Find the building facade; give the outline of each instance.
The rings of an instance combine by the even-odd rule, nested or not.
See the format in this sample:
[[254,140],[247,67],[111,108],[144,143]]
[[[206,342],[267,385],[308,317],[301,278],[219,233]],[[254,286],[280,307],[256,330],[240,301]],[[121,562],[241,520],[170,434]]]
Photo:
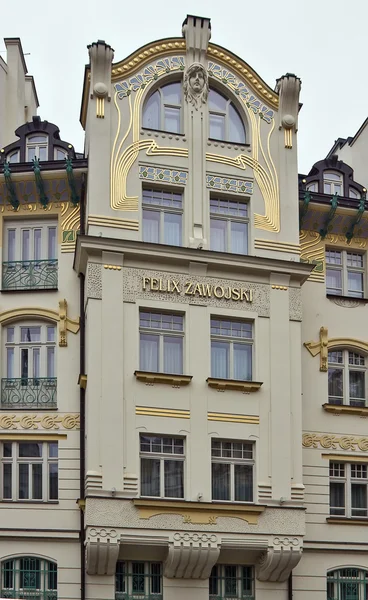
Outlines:
[[85,136],[85,155],[76,154],[72,145],[61,140],[57,126],[35,117],[20,124],[1,150],[2,286],[2,385],[0,422],[2,447],[1,596],[9,598],[80,598],[112,600],[298,599],[359,600],[366,598],[368,561],[366,551],[368,442],[365,436],[367,344],[363,316],[366,293],[365,173],[361,156],[365,127],[353,138],[339,139],[327,157],[298,178],[297,143],[300,80],[290,72],[279,79],[273,91],[242,59],[212,42],[210,20],[189,15],[183,23],[182,37],[154,41],[116,64],[112,48],[101,40],[89,46],[90,63],[86,66],[81,113]]

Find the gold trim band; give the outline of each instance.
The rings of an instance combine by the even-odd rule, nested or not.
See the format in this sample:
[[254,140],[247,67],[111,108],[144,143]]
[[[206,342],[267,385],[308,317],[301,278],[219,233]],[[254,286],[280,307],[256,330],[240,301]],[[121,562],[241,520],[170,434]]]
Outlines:
[[87,222],[89,226],[90,225],[109,227],[113,228],[133,230],[138,231],[139,229],[139,221],[135,219],[120,219],[114,218],[95,215],[90,215]]
[[259,416],[253,415],[240,415],[236,414],[222,413],[208,412],[208,417],[207,417],[209,421],[219,421],[237,423],[259,424]]
[[282,252],[286,252],[293,253],[300,255],[300,245],[298,244],[287,243],[275,240],[255,239],[254,247],[258,249],[271,250]]
[[136,415],[158,417],[168,417],[186,419],[190,419],[190,411],[182,409],[171,409],[155,408],[140,406],[136,406]]

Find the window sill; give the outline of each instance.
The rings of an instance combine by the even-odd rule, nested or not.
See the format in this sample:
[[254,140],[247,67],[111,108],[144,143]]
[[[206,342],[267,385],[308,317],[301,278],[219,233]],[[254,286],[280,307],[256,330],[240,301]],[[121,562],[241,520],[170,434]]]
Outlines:
[[45,501],[41,500],[14,500],[7,499],[3,500],[0,500],[1,505],[6,504],[13,505],[15,504],[20,505],[18,504],[27,505],[57,505],[59,504],[59,500],[49,500]]
[[362,407],[347,405],[341,405],[326,403],[322,405],[324,411],[332,413],[336,415],[345,414],[349,414],[361,416],[368,416],[368,407]]
[[353,517],[349,518],[345,517],[339,517],[336,516],[332,517],[327,517],[326,519],[327,523],[333,524],[346,525],[363,525],[368,526],[368,517],[366,518]]
[[206,379],[208,386],[221,391],[229,390],[240,391],[244,393],[248,393],[255,392],[259,390],[263,383],[264,382],[246,381],[229,379],[225,379],[215,378],[210,377]]
[[367,304],[368,302],[368,298],[363,297],[365,298],[351,296],[347,296],[338,294],[326,294],[327,299],[332,300],[338,299],[344,301],[353,301],[358,303],[359,304]]
[[170,385],[173,387],[181,387],[189,384],[192,380],[192,376],[186,375],[181,375],[161,373],[157,373],[137,370],[134,374],[137,380],[142,382],[148,385],[152,385],[156,383],[160,383]]

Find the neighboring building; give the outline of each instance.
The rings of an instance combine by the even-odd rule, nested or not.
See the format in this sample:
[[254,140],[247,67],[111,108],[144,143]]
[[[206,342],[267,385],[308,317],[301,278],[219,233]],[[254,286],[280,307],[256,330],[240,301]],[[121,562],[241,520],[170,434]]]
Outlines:
[[368,557],[364,531],[368,521],[368,443],[362,418],[367,414],[366,367],[368,344],[362,312],[368,299],[365,250],[368,237],[364,160],[366,128],[347,140],[339,139],[327,157],[298,178],[297,137],[300,79],[289,73],[279,79],[274,92],[241,58],[210,42],[210,20],[189,15],[183,23],[183,37],[154,41],[116,64],[112,48],[101,40],[89,46],[90,63],[85,70],[81,118],[86,133],[85,158],[60,139],[57,127],[35,117],[20,125],[1,152],[0,199],[2,226],[2,383],[0,419],[2,459],[0,542],[1,597],[42,599],[167,600],[274,600],[364,600],[368,592]]

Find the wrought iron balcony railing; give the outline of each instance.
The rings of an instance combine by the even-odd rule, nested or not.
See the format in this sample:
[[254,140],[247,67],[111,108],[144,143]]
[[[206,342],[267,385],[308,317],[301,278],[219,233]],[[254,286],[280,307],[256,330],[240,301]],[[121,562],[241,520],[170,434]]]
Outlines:
[[46,260],[15,261],[7,262],[3,262],[2,267],[2,290],[16,290],[49,289],[57,289],[58,283],[58,261],[55,259],[50,259]]
[[1,598],[8,599],[36,600],[57,600],[57,590],[43,590],[31,589],[24,588],[26,589],[20,589],[15,590],[7,589],[0,589]]
[[1,409],[13,409],[38,408],[55,408],[57,405],[57,378],[18,378],[14,379],[4,378],[1,381]]

